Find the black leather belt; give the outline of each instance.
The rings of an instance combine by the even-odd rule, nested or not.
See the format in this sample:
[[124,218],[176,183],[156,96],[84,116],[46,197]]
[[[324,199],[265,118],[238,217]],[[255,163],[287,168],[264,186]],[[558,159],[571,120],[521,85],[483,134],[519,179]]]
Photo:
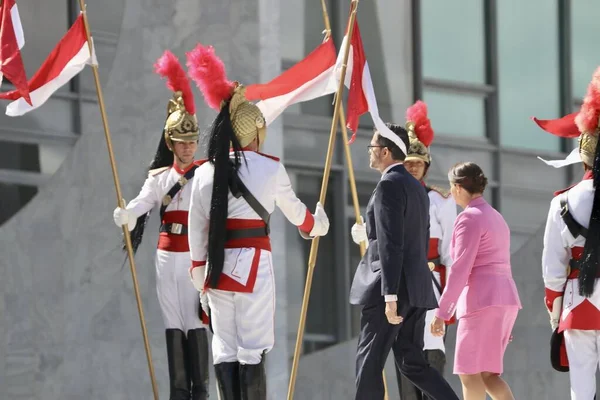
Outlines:
[[269,230],[268,225],[264,227],[256,228],[252,228],[232,230],[227,230],[226,236],[226,240],[242,239],[269,236]]
[[165,224],[162,224],[160,228],[160,232],[166,232],[171,234],[180,235],[187,235],[188,233],[188,227],[185,225],[177,223],[169,223]]

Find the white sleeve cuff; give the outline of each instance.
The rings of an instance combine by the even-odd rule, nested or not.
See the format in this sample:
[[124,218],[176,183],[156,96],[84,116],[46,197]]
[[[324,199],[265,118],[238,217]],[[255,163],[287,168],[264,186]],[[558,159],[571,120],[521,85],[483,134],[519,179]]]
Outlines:
[[384,298],[385,298],[385,302],[390,302],[399,300],[397,299],[397,295],[385,295]]

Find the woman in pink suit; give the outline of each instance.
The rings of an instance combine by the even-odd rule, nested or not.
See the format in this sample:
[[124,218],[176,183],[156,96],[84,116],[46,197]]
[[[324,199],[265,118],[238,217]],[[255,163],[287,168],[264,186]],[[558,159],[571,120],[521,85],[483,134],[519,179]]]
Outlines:
[[456,311],[458,322],[454,367],[454,373],[459,375],[462,383],[464,400],[485,400],[486,392],[495,400],[514,400],[508,384],[498,376],[503,372],[503,357],[521,304],[511,272],[510,257],[510,231],[501,214],[488,204],[482,196],[488,181],[480,167],[472,162],[456,164],[449,172],[449,180],[454,200],[465,210],[456,217],[449,253],[454,261],[447,279],[447,284],[439,302],[435,317],[431,324],[432,335],[440,336],[444,335],[444,321],[449,320]]

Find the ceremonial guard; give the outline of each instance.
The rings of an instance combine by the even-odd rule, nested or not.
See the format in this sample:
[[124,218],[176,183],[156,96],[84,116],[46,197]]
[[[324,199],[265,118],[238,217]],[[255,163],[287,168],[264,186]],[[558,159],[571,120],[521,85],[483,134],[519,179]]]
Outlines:
[[600,195],[596,189],[600,180],[600,154],[598,150],[598,126],[600,114],[600,67],[594,74],[580,111],[557,120],[534,121],[545,130],[558,136],[570,138],[579,137],[579,155],[584,166],[585,174],[582,181],[567,189],[557,192],[550,205],[544,236],[544,248],[542,256],[543,277],[545,286],[545,303],[549,313],[553,332],[551,343],[551,359],[553,367],[560,371],[570,371],[571,398],[579,400],[593,399],[596,393],[596,373],[600,360],[600,290],[595,286],[600,273],[598,265],[600,248]]
[[287,172],[278,158],[258,152],[266,139],[265,120],[259,108],[246,99],[244,86],[227,80],[223,63],[216,55],[213,48],[199,45],[187,55],[189,73],[203,94],[208,105],[219,112],[211,128],[207,162],[197,169],[193,183],[189,220],[189,240],[193,264],[189,272],[198,291],[206,292],[214,335],[212,344],[213,358],[221,400],[266,400],[266,379],[264,367],[264,356],[274,345],[275,292],[268,219],[277,205],[288,220],[299,228],[300,233],[306,238],[325,235],[329,227],[329,221],[322,207],[318,202],[314,216],[294,193]]
[[[424,180],[431,164],[430,146],[434,138],[434,133],[427,114],[427,106],[423,101],[418,101],[407,109],[406,116],[407,121],[406,126],[409,136],[410,145],[404,163],[406,170],[414,177],[421,182],[426,189],[429,198],[430,234],[428,257],[428,264],[432,274],[432,283],[435,295],[438,301],[445,286],[446,280],[446,269],[452,266],[452,261],[449,252],[454,222],[457,216],[457,210],[455,201],[448,191],[432,186],[427,185]],[[434,336],[428,328],[435,314],[435,310],[428,310],[425,320],[424,343],[423,348],[428,362],[443,375],[446,360],[445,353],[445,335],[441,337]],[[401,373],[397,365],[396,372],[402,400],[421,400],[427,397],[405,377]]]
[[188,212],[190,204],[192,178],[195,170],[202,162],[194,161],[199,135],[194,100],[189,81],[184,70],[175,56],[167,50],[155,65],[156,72],[167,79],[167,85],[174,93],[168,104],[166,121],[156,154],[145,182],[138,196],[127,205],[126,209],[116,208],[114,212],[114,221],[119,226],[128,225],[135,250],[139,246],[149,213],[156,207],[160,208],[161,225],[155,262],[157,293],[165,325],[171,400],[203,400],[208,398],[208,357],[207,318],[204,314],[205,322],[201,320],[202,312],[198,293],[190,280],[188,271],[191,264],[188,240]]

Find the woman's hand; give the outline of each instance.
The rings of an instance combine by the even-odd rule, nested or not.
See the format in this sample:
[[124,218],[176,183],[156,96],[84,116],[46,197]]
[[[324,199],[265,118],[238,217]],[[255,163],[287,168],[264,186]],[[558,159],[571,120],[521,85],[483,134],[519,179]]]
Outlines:
[[435,316],[431,323],[430,327],[432,335],[438,337],[440,337],[444,335],[445,328],[445,324],[443,320]]

